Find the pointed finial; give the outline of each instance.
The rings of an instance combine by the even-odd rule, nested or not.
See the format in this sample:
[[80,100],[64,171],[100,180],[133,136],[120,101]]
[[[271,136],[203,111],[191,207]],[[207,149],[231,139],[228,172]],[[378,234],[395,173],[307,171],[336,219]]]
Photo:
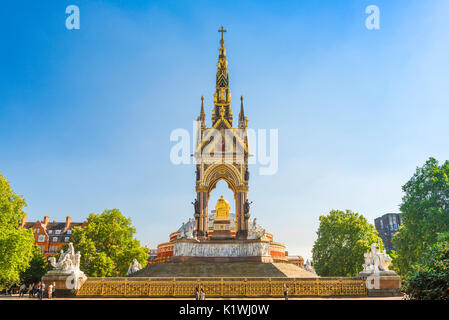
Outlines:
[[241,101],[241,107],[239,115],[239,126],[240,128],[244,128],[246,125],[245,117],[244,112],[243,100],[243,96],[242,95],[240,99]]
[[201,107],[200,116],[204,116],[205,115],[204,108],[204,96],[201,96]]
[[224,44],[224,37],[223,39],[224,32],[226,32],[228,31],[224,29],[222,25],[221,27],[222,28],[217,31],[220,32],[221,32],[221,39],[220,43],[222,47]]

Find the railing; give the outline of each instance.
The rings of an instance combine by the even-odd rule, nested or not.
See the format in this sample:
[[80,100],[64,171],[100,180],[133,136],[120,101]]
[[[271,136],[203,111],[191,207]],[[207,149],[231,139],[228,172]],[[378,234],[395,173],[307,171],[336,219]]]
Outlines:
[[235,278],[139,278],[89,278],[76,293],[77,296],[130,297],[194,297],[195,288],[203,288],[207,297],[283,297],[284,285],[289,287],[289,296],[293,297],[332,296],[367,296],[365,281],[351,278]]

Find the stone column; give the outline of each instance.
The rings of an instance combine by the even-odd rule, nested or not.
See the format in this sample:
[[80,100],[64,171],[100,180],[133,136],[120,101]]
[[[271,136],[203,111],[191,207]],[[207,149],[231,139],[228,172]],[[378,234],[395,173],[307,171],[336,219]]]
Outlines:
[[207,192],[201,191],[197,193],[197,198],[200,205],[200,212],[196,214],[195,213],[196,225],[195,223],[196,236],[200,239],[204,239],[206,238],[206,234],[208,231],[208,196]]
[[235,224],[236,236],[235,234],[236,238],[239,230],[240,223],[239,218],[240,217],[239,212],[239,198],[238,194],[239,193],[235,194]]
[[202,210],[203,212],[203,220],[204,218],[203,225],[203,229],[204,237],[207,238],[208,236],[208,193],[206,192],[202,192],[203,202]]
[[[246,240],[248,236],[248,232],[249,226],[248,228],[249,219],[250,215],[249,212],[243,214],[243,224],[242,229],[245,236],[245,238]],[[247,192],[244,192],[243,195],[242,208],[244,208],[244,204],[247,200]],[[244,212],[244,209],[242,209],[242,212]]]
[[238,192],[237,194],[236,205],[236,220],[237,224],[236,229],[236,239],[247,239],[248,233],[248,222],[244,212],[244,204],[246,200],[246,192]]

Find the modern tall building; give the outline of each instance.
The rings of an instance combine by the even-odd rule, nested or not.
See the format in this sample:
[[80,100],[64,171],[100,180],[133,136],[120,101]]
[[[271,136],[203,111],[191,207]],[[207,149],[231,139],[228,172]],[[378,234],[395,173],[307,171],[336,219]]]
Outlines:
[[394,250],[395,248],[393,244],[392,245],[392,240],[394,236],[398,230],[401,223],[401,218],[399,213],[387,213],[380,217],[375,219],[375,227],[383,241],[386,250]]

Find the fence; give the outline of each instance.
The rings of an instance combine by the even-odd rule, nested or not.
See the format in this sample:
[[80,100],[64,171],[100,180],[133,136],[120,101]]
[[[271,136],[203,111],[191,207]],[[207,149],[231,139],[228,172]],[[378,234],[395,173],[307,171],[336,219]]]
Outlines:
[[207,297],[283,297],[284,285],[289,287],[289,296],[293,297],[330,296],[366,296],[367,292],[364,280],[349,278],[237,278],[139,278],[89,278],[76,293],[77,296],[127,297],[177,297],[182,298],[194,296],[195,288],[203,288]]

